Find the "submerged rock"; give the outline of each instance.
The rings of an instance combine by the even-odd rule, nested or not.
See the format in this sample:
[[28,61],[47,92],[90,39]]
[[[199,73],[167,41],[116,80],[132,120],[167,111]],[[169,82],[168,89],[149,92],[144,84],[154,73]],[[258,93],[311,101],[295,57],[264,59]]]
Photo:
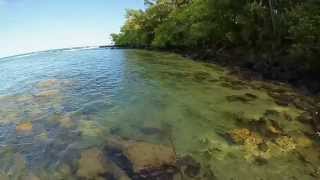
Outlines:
[[60,179],[71,179],[69,178],[73,176],[72,171],[71,165],[70,167],[68,164],[63,164],[61,165],[60,165],[55,174],[56,177]]
[[112,129],[111,127],[109,131],[111,135],[119,135],[121,131],[121,128],[119,127],[112,127]]
[[26,170],[26,162],[25,158],[22,154],[18,153],[16,153],[14,157],[15,164],[15,168],[14,166],[16,172],[20,172],[24,170],[25,168]]
[[280,114],[281,113],[277,111],[272,109],[267,109],[269,110],[266,110],[263,116],[266,118],[272,118],[270,119],[279,118]]
[[29,174],[29,175],[23,178],[22,180],[42,180],[40,178],[32,174]]
[[32,132],[33,126],[31,122],[24,122],[26,123],[22,123],[16,126],[16,132],[22,134],[28,134]]
[[140,128],[140,130],[143,134],[148,135],[159,135],[163,133],[163,132],[160,128],[152,127],[144,127]]
[[163,145],[141,142],[125,140],[118,138],[111,138],[107,140],[107,145],[106,147],[109,155],[120,167],[126,171],[129,176],[134,179],[171,179],[176,172],[176,156],[174,150],[170,148]]
[[312,120],[311,125],[316,133],[319,134],[320,134],[320,115],[319,111],[315,111],[313,112],[312,113]]
[[76,112],[77,114],[82,115],[90,115],[100,112],[102,110],[108,109],[113,107],[113,105],[105,102],[106,101],[99,100],[97,101],[95,101],[87,103],[82,106],[82,108],[78,109]]
[[68,80],[54,79],[48,79],[46,80],[40,81],[36,86],[37,88],[41,90],[56,89],[60,89],[65,86],[69,86],[71,83],[72,82]]
[[305,112],[301,114],[297,117],[297,120],[301,122],[302,123],[309,123],[307,124],[312,123],[312,118],[313,118],[311,114],[312,113],[306,112]]
[[38,89],[39,88],[44,89],[52,88],[52,87],[57,85],[58,83],[59,85],[59,80],[55,79],[47,79],[49,80],[41,81],[37,84]]
[[251,134],[250,130],[246,129],[235,129],[228,133],[228,134],[231,138],[233,141],[233,142],[240,144],[243,144],[246,138],[247,139],[250,135]]
[[265,165],[268,163],[268,160],[262,157],[258,157],[260,156],[256,157],[255,158],[254,160],[255,164],[256,164],[260,166]]
[[113,162],[109,160],[107,160],[108,172],[106,175],[108,180],[110,179],[123,180],[130,180],[130,179],[126,172]]
[[281,137],[280,137],[275,140],[276,144],[280,147],[281,151],[285,152],[289,152],[295,149],[296,149],[296,144],[292,138],[287,136],[283,136]]
[[36,140],[37,139],[43,142],[48,141],[49,137],[48,138],[48,134],[45,130],[45,132],[43,132],[36,136]]
[[238,102],[247,103],[253,100],[253,99],[246,96],[238,95],[230,95],[232,96],[228,96],[226,97],[229,102]]
[[301,123],[308,124],[309,124],[316,133],[316,134],[320,134],[319,131],[320,133],[320,115],[319,111],[313,111],[311,112],[305,112],[301,114],[301,115],[297,117],[297,120],[301,122]]
[[44,90],[46,91],[42,91],[35,95],[37,97],[49,98],[53,97],[58,96],[60,92],[57,90]]
[[283,130],[278,121],[272,119],[279,119],[279,113],[275,111],[272,111],[268,110],[263,117],[258,120],[252,120],[247,124],[250,128],[252,130],[259,133],[262,136],[267,139],[274,138],[275,138],[283,134],[284,134]]
[[11,160],[12,165],[8,171],[6,173],[9,177],[9,179],[23,179],[27,174],[27,163],[24,155],[19,153],[15,153],[13,157],[12,158],[12,162]]
[[239,144],[243,144],[247,143],[254,144],[258,145],[263,143],[263,139],[257,134],[245,128],[241,128],[243,129],[235,129],[228,133],[228,134],[235,143]]
[[64,116],[60,118],[59,117],[58,121],[62,127],[67,128],[72,128],[70,127],[74,126],[74,123],[72,119],[68,116]]
[[182,71],[162,71],[160,72],[162,76],[167,77],[180,79],[183,78],[190,77],[192,74],[188,72]]
[[81,157],[78,163],[79,165],[79,167],[76,174],[80,177],[82,178],[89,179],[95,179],[99,177],[103,177],[103,174],[107,172],[106,165],[106,163],[104,159],[103,153],[99,150],[95,148],[84,151],[84,152],[81,153]]
[[239,80],[229,77],[220,77],[221,82],[222,80],[221,86],[235,90],[240,90],[248,88],[248,84],[244,81]]
[[107,146],[115,148],[119,150],[129,159],[133,166],[133,171],[138,172],[144,169],[155,168],[159,168],[162,166],[170,165],[174,165],[176,161],[175,153],[174,153],[173,149],[162,145],[143,142],[131,141],[126,141],[119,138],[114,138],[116,139],[109,139],[107,142]]
[[306,136],[301,135],[301,136],[295,138],[295,141],[298,147],[303,147],[301,148],[309,147],[313,145],[313,141],[309,138]]
[[298,150],[298,153],[300,157],[299,157],[302,161],[306,163],[310,163],[316,165],[318,165],[320,163],[320,159],[319,150],[320,150],[318,147],[315,151],[315,147],[311,147],[307,148],[302,148]]
[[255,95],[250,93],[246,93],[245,96],[252,99],[256,99],[259,98]]
[[296,95],[286,93],[278,92],[270,91],[272,92],[268,92],[269,96],[271,96],[274,100],[275,103],[281,106],[288,106],[293,103],[296,97],[294,96]]
[[244,89],[244,87],[240,85],[233,84],[228,82],[223,82],[219,84],[222,85],[220,86],[227,88],[235,90],[240,90]]
[[175,157],[174,153],[171,148],[168,148],[161,145],[154,145],[146,143],[140,142],[142,143],[136,143],[128,146],[125,152],[125,154],[130,161],[132,162],[134,171],[137,172],[141,171],[145,169],[155,169],[160,168],[163,166],[170,165],[174,165],[175,161]]
[[278,127],[271,125],[269,126],[267,126],[268,133],[269,131],[271,134],[278,135],[282,134],[282,132]]
[[79,123],[79,131],[80,131],[82,136],[93,137],[98,137],[103,135],[103,130],[99,124],[97,122],[88,120],[80,120]]
[[4,173],[0,172],[0,179],[3,180],[10,180],[8,175],[7,175]]
[[305,97],[303,98],[297,98],[293,100],[293,104],[299,109],[305,110],[309,110],[313,108],[313,107],[312,103],[307,101],[306,99],[308,98]]
[[190,155],[187,155],[182,157],[177,160],[177,165],[182,172],[189,177],[195,177],[199,175],[200,174],[200,170],[201,166],[200,163],[199,163],[193,159]]
[[202,71],[198,72],[195,72],[193,75],[193,80],[200,82],[201,82],[208,79],[210,76],[210,74],[206,72],[200,72]]

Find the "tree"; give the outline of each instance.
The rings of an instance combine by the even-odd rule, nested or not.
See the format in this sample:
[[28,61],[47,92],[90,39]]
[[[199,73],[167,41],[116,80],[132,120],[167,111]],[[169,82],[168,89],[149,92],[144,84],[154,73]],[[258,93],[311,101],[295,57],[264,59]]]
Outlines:
[[268,54],[271,59],[275,56],[290,54],[302,55],[309,59],[318,55],[319,51],[320,25],[320,1],[316,0],[239,0],[235,1],[229,0],[145,0],[146,10],[129,10],[127,13],[127,20],[120,33],[116,35],[112,35],[115,44],[133,47],[172,48],[195,49],[209,49],[213,50],[224,49],[242,49],[244,54],[250,52],[257,54]]

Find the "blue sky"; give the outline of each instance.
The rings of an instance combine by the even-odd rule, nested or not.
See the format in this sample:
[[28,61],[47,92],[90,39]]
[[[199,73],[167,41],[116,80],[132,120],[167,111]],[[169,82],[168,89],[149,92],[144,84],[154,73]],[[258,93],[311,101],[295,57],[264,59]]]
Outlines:
[[95,45],[102,45],[110,42],[109,33],[118,32],[125,19],[125,9],[131,8],[136,9],[144,7],[143,0],[0,0],[0,57],[2,57],[24,53],[43,50],[59,48],[84,46]]

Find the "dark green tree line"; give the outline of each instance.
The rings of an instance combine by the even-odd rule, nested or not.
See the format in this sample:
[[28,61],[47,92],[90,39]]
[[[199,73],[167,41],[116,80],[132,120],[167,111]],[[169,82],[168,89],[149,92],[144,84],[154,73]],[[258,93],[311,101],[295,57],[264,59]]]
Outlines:
[[213,51],[217,51],[223,49],[236,49],[244,54],[252,53],[258,55],[266,55],[271,58],[279,56],[297,59],[300,64],[306,68],[315,69],[320,69],[320,60],[318,60],[320,49],[320,1],[316,0],[205,0],[145,0],[146,10],[128,10],[127,15],[127,20],[120,33],[111,35],[116,45],[142,48],[147,47],[169,49],[208,49]]

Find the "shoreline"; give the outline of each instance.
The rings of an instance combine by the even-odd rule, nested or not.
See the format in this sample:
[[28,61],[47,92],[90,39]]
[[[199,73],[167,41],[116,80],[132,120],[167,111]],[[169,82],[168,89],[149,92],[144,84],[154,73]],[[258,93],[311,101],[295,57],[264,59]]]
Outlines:
[[[216,51],[202,50],[174,49],[160,49],[148,47],[134,47],[115,45],[102,45],[94,47],[97,49],[137,49],[171,53],[175,53],[194,61],[203,62],[214,64],[227,68],[231,74],[238,76],[240,79],[250,81],[256,80],[259,81],[263,81],[267,83],[280,84],[284,84],[289,86],[299,94],[307,96],[316,97],[320,97],[320,81],[311,80],[308,76],[302,76],[297,80],[292,82],[288,81],[284,78],[284,74],[277,72],[278,77],[272,78],[265,75],[273,72],[272,65],[266,65],[268,70],[267,72],[259,72],[258,69],[251,68],[255,66],[247,66],[248,61],[242,60],[249,57],[244,57],[232,55],[226,55],[229,53],[226,51],[221,51],[220,54]],[[13,57],[17,57],[31,54],[52,51],[60,51],[64,50],[77,49],[87,48],[90,46],[85,46],[83,47],[65,48],[48,50],[44,51],[34,52],[17,55],[1,58],[2,59]],[[289,71],[285,73],[291,73]],[[310,87],[312,85],[315,87]]]
[[[306,86],[299,87],[287,82],[282,82],[279,80],[273,80],[265,78],[260,74],[249,69],[246,69],[240,66],[237,66],[233,64],[224,63],[220,63],[209,58],[204,59],[202,58],[197,58],[196,55],[204,57],[204,54],[196,53],[191,54],[183,51],[175,50],[168,50],[148,48],[142,48],[120,47],[118,46],[113,49],[130,49],[145,50],[159,52],[170,53],[174,53],[191,60],[201,62],[218,65],[228,70],[230,75],[236,76],[238,78],[243,81],[250,81],[248,82],[257,81],[263,85],[260,87],[255,87],[258,89],[265,89],[269,96],[273,98],[276,104],[286,107],[295,107],[305,112],[299,117],[299,121],[308,124],[313,128],[314,134],[308,134],[308,136],[315,138],[320,137],[320,95],[312,92],[304,87]],[[284,88],[277,88],[277,86],[281,86]]]
[[[229,69],[233,74],[244,80],[256,80],[268,82],[276,84],[283,83],[288,85],[301,94],[311,96],[320,96],[320,82],[317,77],[315,78],[308,72],[303,72],[303,70],[299,70],[295,69],[300,67],[289,67],[285,63],[281,64],[272,64],[272,62],[260,61],[255,60],[256,64],[253,63],[254,60],[243,60],[251,57],[241,56],[237,57],[232,55],[227,55],[227,52],[217,52],[205,50],[196,50],[194,51],[178,49],[159,49],[147,47],[139,48],[113,45],[111,46],[99,46],[99,48],[122,49],[138,49],[171,53],[175,53],[192,60],[197,61],[216,64]],[[293,79],[289,77],[294,74],[295,78]],[[259,59],[258,55],[257,57],[252,57],[255,59]],[[287,72],[282,70],[287,68]]]
[[[316,78],[309,72],[301,70],[297,64],[295,67],[288,67],[293,65],[284,63],[280,64],[276,61],[260,60],[262,61],[256,60],[262,58],[258,56],[254,57],[240,56],[235,56],[230,53],[231,55],[227,52],[223,52],[220,54],[210,51],[206,53],[206,50],[202,51],[195,51],[193,52],[177,50],[171,51],[193,60],[216,64],[228,68],[232,73],[236,75],[240,78],[246,80],[256,80],[274,83],[275,84],[283,83],[288,85],[300,93],[305,95],[316,96],[320,96],[320,82],[316,76]],[[247,60],[251,58],[251,60]]]
[[[289,70],[285,73],[277,72],[272,69],[272,65],[264,64],[264,66],[255,66],[251,64],[253,60],[243,60],[251,57],[242,56],[228,55],[227,56],[228,52],[224,51],[219,52],[210,50],[197,50],[179,49],[175,48],[171,49],[160,49],[148,47],[133,47],[117,45],[100,45],[93,48],[102,49],[139,49],[162,52],[175,53],[192,60],[197,61],[216,64],[229,69],[229,70],[240,78],[246,80],[256,80],[274,83],[275,84],[283,83],[289,85],[294,89],[301,94],[311,96],[320,96],[320,80],[310,78],[311,75],[305,76],[308,72],[300,72],[299,78],[291,82],[286,79],[291,73],[297,73]],[[0,59],[4,59],[12,57],[18,57],[32,54],[45,52],[52,51],[57,51],[88,48],[91,46],[85,46],[83,47],[64,48],[58,49],[53,49],[49,50],[32,52],[5,57],[0,58]],[[274,72],[275,72],[277,76],[273,78],[267,77]],[[261,72],[262,68],[269,69],[265,72]],[[275,68],[279,70],[283,65]],[[255,59],[259,59],[259,57],[254,57]],[[256,60],[255,62],[261,62]]]

